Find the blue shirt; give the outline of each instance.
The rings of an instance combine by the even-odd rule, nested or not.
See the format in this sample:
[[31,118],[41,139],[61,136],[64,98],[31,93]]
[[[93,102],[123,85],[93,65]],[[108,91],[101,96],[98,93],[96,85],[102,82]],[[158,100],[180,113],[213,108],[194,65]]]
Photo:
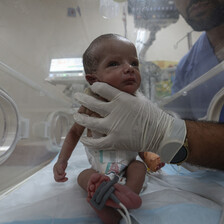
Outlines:
[[[172,89],[172,94],[177,92],[190,83],[211,69],[219,63],[219,62],[207,37],[206,33],[203,33],[196,42],[188,53],[182,58],[177,67],[176,73],[173,84]],[[187,93],[187,96],[183,97],[176,102],[176,107],[181,106],[181,117],[191,119],[197,119],[205,116],[207,112],[208,107],[211,101],[214,96],[224,85],[224,72],[223,72],[205,82]]]

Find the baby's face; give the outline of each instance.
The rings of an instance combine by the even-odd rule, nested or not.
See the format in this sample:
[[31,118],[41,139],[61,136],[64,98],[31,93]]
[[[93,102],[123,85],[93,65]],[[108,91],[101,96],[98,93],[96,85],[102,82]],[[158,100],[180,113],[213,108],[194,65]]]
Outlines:
[[96,73],[97,81],[104,82],[122,91],[126,92],[130,94],[134,94],[139,87],[141,82],[141,79],[139,69],[139,62],[138,60],[135,46],[130,42],[124,39],[113,39],[102,42],[102,44],[97,50],[99,58],[98,68],[97,66]]

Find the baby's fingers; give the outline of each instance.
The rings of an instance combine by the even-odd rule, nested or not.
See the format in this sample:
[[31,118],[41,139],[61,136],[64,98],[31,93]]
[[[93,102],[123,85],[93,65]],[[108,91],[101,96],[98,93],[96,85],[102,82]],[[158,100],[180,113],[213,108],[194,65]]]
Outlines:
[[62,174],[56,173],[54,176],[55,181],[60,182],[64,182],[68,180],[67,176],[66,178],[66,173],[65,172]]

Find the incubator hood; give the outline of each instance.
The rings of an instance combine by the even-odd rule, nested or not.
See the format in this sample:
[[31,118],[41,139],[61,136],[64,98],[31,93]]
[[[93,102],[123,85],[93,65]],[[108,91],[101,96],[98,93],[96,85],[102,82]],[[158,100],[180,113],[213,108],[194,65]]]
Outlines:
[[[224,65],[223,61],[217,65],[207,72],[173,95],[165,98],[158,103],[160,106],[174,115],[186,119],[194,119],[214,121],[219,122],[223,122],[224,116],[223,108],[224,104],[224,95],[223,86],[212,88],[214,84],[216,87],[218,83],[222,83],[221,81],[223,77]],[[196,98],[201,98],[201,104],[194,105],[194,110],[192,113],[192,101]],[[203,92],[211,92],[209,98],[203,100]],[[207,103],[203,102],[207,101]]]
[[68,99],[58,98],[47,91],[22,74],[17,72],[13,69],[3,63],[0,63],[0,75],[1,79],[0,86],[0,168],[0,177],[1,181],[0,192],[8,191],[7,189],[19,183],[40,169],[52,160],[56,156],[60,149],[64,140],[65,136],[73,122],[71,103]]
[[[206,120],[224,123],[224,62],[216,58],[212,48],[209,44],[204,48],[204,41],[200,50],[212,50],[208,53],[196,54],[189,65],[183,64],[189,73],[182,72],[180,65],[184,57],[201,39],[206,40],[205,33],[194,31],[177,10],[174,2],[183,0],[47,0],[0,0],[0,164],[0,224],[34,224],[101,223],[95,212],[86,201],[86,192],[77,184],[77,177],[86,168],[90,167],[84,146],[79,142],[70,159],[66,170],[69,180],[64,183],[56,183],[52,172],[65,138],[70,128],[74,123],[73,114],[80,106],[73,96],[75,92],[83,92],[88,85],[85,79],[84,69],[82,65],[82,55],[93,40],[103,34],[114,33],[128,38],[136,47],[139,60],[139,68],[141,75],[140,91],[151,101],[174,116],[192,120]],[[155,223],[164,224],[178,224],[201,223],[206,224],[223,223],[224,213],[224,173],[195,168],[177,167],[166,164],[160,172],[147,174],[146,187],[142,193],[142,206],[138,209],[129,212],[141,224]],[[181,82],[173,92],[173,88],[178,75]],[[206,2],[222,2],[222,0],[206,0]],[[183,79],[182,73],[187,74]],[[176,215],[171,217],[171,213]]]

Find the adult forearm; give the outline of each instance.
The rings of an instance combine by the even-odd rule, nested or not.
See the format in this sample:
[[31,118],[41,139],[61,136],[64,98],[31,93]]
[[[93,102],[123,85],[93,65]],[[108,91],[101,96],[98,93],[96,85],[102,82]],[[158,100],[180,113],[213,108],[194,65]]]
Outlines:
[[219,170],[224,170],[224,124],[221,124],[209,122],[204,122],[186,121],[187,134],[189,149],[189,156],[187,162],[192,164],[210,168],[221,169]]

